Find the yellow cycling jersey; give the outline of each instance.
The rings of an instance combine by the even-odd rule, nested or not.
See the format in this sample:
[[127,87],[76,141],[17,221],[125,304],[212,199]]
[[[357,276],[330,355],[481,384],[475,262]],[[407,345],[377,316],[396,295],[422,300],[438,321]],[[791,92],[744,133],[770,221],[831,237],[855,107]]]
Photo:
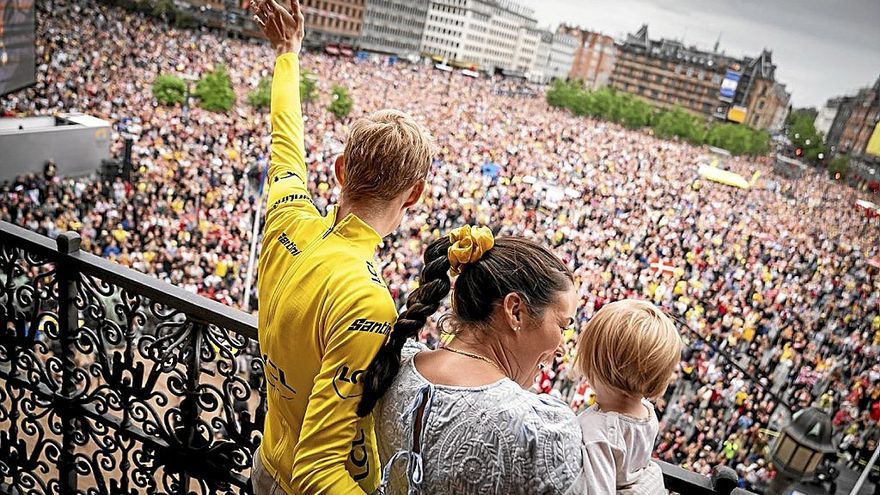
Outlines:
[[271,109],[272,136],[268,207],[259,264],[259,339],[265,364],[268,409],[260,453],[264,466],[288,494],[370,494],[379,486],[380,474],[372,417],[358,418],[356,409],[362,389],[360,379],[397,318],[396,309],[374,260],[381,235],[353,214],[337,222],[335,207],[323,217],[310,200],[304,156],[303,127],[299,90],[299,60],[294,53],[278,56],[272,84]]

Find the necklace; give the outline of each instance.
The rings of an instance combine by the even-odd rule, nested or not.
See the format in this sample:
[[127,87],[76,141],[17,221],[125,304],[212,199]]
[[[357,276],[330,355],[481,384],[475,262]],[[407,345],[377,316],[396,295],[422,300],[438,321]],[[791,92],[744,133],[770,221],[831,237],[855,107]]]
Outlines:
[[495,363],[495,362],[484,356],[477,354],[464,351],[447,346],[444,346],[439,349],[444,350],[461,355],[474,359],[480,360],[488,363],[506,375],[499,365]]

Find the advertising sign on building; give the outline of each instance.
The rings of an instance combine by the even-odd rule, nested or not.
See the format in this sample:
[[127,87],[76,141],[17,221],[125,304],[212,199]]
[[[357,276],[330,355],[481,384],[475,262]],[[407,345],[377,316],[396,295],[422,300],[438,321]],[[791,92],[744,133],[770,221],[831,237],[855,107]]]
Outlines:
[[868,143],[866,149],[866,153],[869,154],[880,157],[880,122],[878,122]]
[[726,75],[721,85],[719,98],[723,101],[732,101],[734,97],[742,74],[733,70],[727,70]]
[[746,121],[747,108],[743,106],[737,105],[733,105],[729,110],[727,116],[728,120],[742,124]]

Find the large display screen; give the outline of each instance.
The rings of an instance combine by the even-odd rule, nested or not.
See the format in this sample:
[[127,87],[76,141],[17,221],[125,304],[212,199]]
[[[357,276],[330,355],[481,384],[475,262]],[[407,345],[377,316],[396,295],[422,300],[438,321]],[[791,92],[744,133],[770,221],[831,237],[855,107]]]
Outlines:
[[720,92],[719,99],[723,101],[732,101],[735,95],[741,77],[741,73],[728,69],[725,77],[720,88]]
[[0,0],[0,96],[35,83],[36,79],[35,48],[35,23],[34,0]]

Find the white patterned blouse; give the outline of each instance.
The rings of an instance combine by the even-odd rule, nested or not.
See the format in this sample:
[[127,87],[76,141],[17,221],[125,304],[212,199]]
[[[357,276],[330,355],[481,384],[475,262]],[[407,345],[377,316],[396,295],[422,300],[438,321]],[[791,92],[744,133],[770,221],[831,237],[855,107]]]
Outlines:
[[[509,378],[482,387],[456,387],[431,384],[414,368],[412,356],[427,348],[409,342],[404,349],[400,373],[375,410],[376,431],[383,470],[383,482],[379,492],[387,495],[406,494],[461,495],[477,494],[532,495],[570,495],[587,493],[584,471],[582,436],[575,415],[563,402],[524,390]],[[414,428],[417,418],[421,423],[420,439],[415,443]]]

